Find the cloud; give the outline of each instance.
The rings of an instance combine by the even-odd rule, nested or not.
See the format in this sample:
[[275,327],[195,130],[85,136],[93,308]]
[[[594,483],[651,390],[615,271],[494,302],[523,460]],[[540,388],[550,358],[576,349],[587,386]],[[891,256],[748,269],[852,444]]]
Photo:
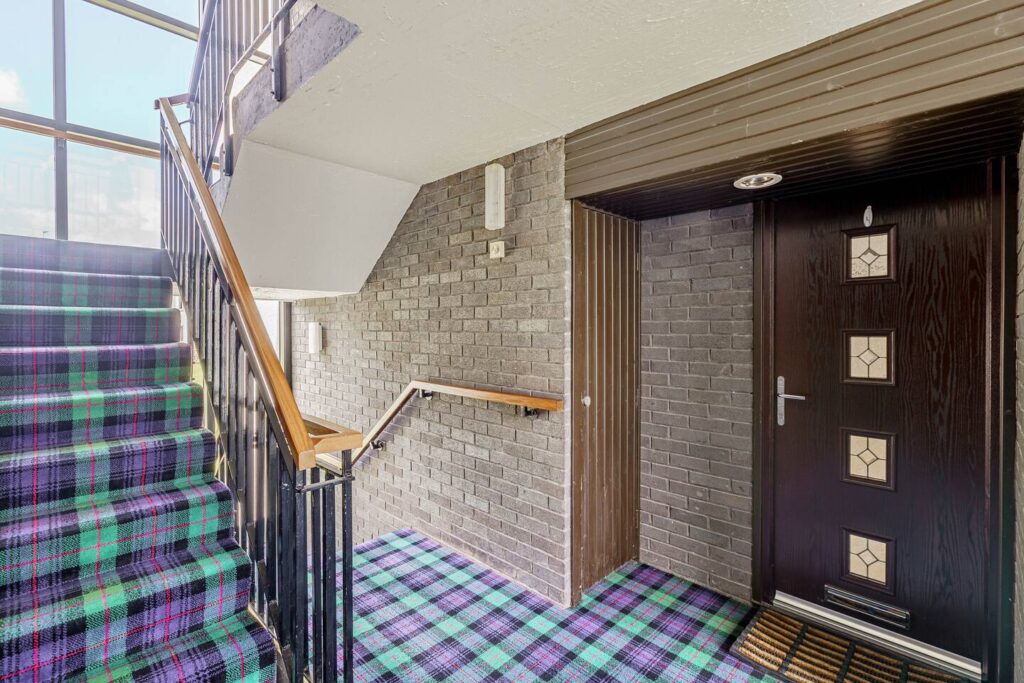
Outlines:
[[26,97],[18,73],[11,69],[0,69],[0,107],[12,108],[21,107],[26,104]]

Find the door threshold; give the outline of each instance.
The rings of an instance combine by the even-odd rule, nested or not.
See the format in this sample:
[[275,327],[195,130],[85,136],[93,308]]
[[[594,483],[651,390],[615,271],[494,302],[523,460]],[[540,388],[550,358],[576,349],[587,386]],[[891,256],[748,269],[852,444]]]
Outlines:
[[951,674],[980,682],[982,678],[981,663],[887,630],[777,590],[771,606],[779,611],[801,620],[808,621],[866,643],[904,655]]

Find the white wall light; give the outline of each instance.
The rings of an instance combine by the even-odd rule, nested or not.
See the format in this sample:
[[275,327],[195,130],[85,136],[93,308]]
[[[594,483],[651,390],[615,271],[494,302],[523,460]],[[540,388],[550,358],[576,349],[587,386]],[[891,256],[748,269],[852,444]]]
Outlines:
[[308,349],[309,354],[314,355],[319,354],[323,347],[323,332],[322,325],[317,322],[310,322],[307,327]]
[[501,164],[493,163],[485,166],[485,228],[489,230],[499,230],[505,227],[505,168]]

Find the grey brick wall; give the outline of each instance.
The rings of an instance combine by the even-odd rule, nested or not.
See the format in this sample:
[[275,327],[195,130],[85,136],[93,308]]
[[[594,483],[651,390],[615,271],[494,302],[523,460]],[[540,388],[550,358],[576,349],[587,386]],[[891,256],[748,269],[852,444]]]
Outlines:
[[641,329],[641,561],[735,597],[749,601],[751,592],[751,540],[752,308],[752,206],[740,206],[642,222]]
[[[426,379],[563,396],[567,391],[569,341],[568,304],[569,233],[568,206],[564,199],[564,153],[560,139],[498,159],[507,167],[507,227],[498,233],[483,230],[483,166],[423,186],[359,294],[296,303],[293,307],[293,368],[295,393],[303,411],[367,431],[411,379]],[[476,401],[437,397],[429,401],[414,398],[386,434],[387,450],[368,454],[356,473],[355,522],[358,542],[401,527],[413,527],[489,565],[555,601],[566,601],[568,555],[566,414],[549,414],[530,419],[518,416],[513,408]],[[323,323],[328,346],[320,354],[307,354],[307,322]],[[500,261],[486,256],[488,240],[504,239],[508,254]]]

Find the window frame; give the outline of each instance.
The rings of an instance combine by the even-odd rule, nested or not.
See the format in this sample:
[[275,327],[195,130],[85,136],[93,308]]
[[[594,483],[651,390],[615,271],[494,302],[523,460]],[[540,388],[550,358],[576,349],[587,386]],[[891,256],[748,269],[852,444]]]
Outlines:
[[[68,154],[67,145],[69,141],[155,159],[160,159],[159,143],[100,129],[69,123],[67,119],[67,89],[65,0],[52,0],[52,12],[53,114],[51,118],[0,107],[0,127],[52,138],[54,147],[54,239],[69,240],[68,169]],[[191,40],[198,41],[200,31],[198,27],[127,0],[68,0],[86,2],[95,6]]]

